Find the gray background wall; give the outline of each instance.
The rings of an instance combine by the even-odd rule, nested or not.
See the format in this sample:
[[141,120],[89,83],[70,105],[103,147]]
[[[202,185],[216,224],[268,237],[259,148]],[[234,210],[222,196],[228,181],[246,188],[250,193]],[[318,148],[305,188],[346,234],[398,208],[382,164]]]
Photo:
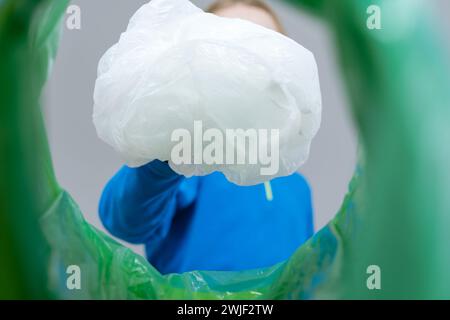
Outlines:
[[[121,160],[111,148],[97,138],[91,118],[93,103],[92,97],[98,60],[109,47],[117,41],[120,33],[124,31],[131,16],[147,0],[75,0],[71,2],[81,8],[81,30],[64,30],[58,55],[45,95],[46,105],[46,118],[55,171],[60,183],[75,199],[80,206],[87,220],[99,228],[103,229],[97,215],[97,205],[103,186],[121,165]],[[349,113],[346,109],[347,101],[339,74],[329,33],[319,21],[276,0],[267,1],[272,4],[285,26],[289,36],[303,45],[314,53],[319,67],[323,100],[323,119],[322,126],[312,146],[311,155],[307,163],[300,170],[309,180],[313,193],[316,229],[323,227],[336,213],[346,192],[355,164],[357,144]],[[429,3],[436,6],[445,18],[445,12],[450,13],[450,0],[436,0]],[[192,1],[200,7],[204,7],[212,1],[206,0]],[[142,252],[140,247],[132,247],[138,252]]]

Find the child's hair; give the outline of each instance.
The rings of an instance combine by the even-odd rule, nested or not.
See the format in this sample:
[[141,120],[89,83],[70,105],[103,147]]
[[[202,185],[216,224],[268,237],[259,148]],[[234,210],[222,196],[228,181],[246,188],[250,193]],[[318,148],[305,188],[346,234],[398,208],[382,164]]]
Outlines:
[[220,10],[236,5],[241,4],[260,9],[264,11],[270,15],[274,21],[278,32],[285,34],[284,28],[280,20],[277,15],[271,7],[266,3],[262,0],[216,0],[207,8],[207,12],[214,13]]

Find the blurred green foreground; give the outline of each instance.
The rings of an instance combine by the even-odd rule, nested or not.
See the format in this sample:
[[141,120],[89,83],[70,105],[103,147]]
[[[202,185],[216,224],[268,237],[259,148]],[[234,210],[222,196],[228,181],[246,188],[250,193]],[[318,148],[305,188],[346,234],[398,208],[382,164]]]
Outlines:
[[[292,4],[309,11],[327,24],[333,34],[361,143],[361,160],[341,209],[330,223],[305,244],[287,261],[270,268],[240,272],[194,272],[163,276],[145,260],[87,223],[75,202],[57,183],[54,174],[39,102],[41,92],[56,54],[60,31],[68,0],[0,0],[0,295],[0,299],[179,299],[350,299],[391,299],[450,299],[450,76],[449,57],[426,0],[290,0]],[[382,13],[382,30],[370,30],[366,24],[368,17],[367,9],[371,4],[379,5]],[[78,265],[82,271],[81,290],[68,290],[66,268],[71,265]],[[381,272],[381,290],[368,290],[368,266],[377,265]]]

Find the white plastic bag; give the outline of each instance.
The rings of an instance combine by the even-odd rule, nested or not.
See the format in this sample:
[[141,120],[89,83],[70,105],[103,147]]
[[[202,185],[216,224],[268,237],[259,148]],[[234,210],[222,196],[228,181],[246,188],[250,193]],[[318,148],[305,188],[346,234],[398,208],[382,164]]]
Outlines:
[[[307,159],[311,141],[319,129],[321,116],[321,98],[317,67],[313,55],[299,44],[278,33],[247,21],[219,17],[204,12],[186,0],[154,0],[139,9],[130,21],[127,31],[121,35],[119,42],[107,51],[100,61],[94,96],[94,121],[99,137],[119,152],[131,167],[141,166],[155,159],[167,160],[173,170],[186,176],[204,175],[221,170],[230,181],[240,185],[250,185],[294,173]],[[232,138],[227,140],[227,131]]]

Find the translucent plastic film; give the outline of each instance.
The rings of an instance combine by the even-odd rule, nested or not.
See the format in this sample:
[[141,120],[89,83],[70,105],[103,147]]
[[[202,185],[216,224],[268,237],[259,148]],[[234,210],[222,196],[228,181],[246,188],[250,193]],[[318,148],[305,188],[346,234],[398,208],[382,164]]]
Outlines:
[[[170,299],[187,298],[292,299],[347,298],[450,298],[450,253],[448,249],[450,218],[450,177],[448,173],[450,130],[450,100],[448,55],[424,1],[398,0],[403,16],[411,19],[399,19],[392,10],[385,10],[383,29],[375,32],[366,27],[367,8],[374,3],[383,9],[391,0],[291,1],[311,10],[328,25],[334,34],[355,121],[361,140],[361,161],[340,211],[330,223],[296,251],[288,261],[265,269],[236,272],[206,272],[200,271],[162,276],[145,259],[119,244],[87,223],[71,198],[57,183],[54,176],[38,101],[56,51],[60,23],[68,1],[5,0],[0,2],[0,87],[1,155],[2,159],[0,229],[0,296],[9,298]],[[83,271],[82,290],[68,291],[66,285],[66,267],[77,264]],[[367,288],[367,267],[378,265],[382,271],[382,291],[372,291]]]

